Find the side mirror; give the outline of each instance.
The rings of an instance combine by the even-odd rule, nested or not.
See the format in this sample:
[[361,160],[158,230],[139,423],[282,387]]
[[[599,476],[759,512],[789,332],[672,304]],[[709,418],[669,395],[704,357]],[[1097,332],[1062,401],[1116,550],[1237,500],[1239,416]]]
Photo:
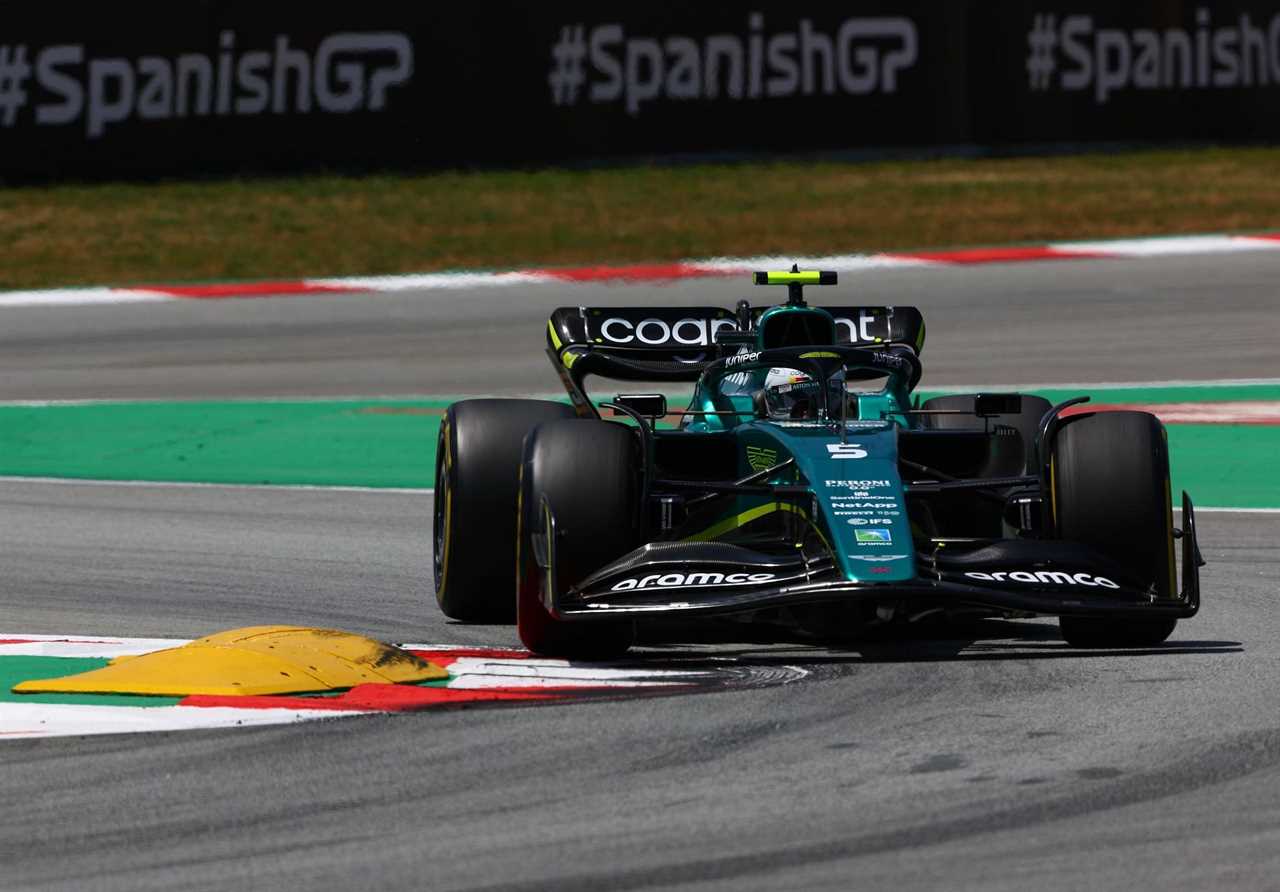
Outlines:
[[[612,402],[630,409],[638,415],[649,418],[661,418],[667,414],[667,404],[666,397],[661,394],[620,394],[615,396]],[[612,411],[613,416],[619,416],[625,414],[615,407]]]
[[978,394],[975,400],[975,416],[983,418],[987,418],[1002,415],[1015,415],[1020,413],[1022,407],[1021,394]]

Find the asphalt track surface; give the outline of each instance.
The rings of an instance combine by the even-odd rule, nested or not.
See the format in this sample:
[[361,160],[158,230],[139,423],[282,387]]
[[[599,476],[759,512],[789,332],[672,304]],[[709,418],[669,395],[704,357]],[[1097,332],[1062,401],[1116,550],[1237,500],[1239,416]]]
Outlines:
[[[780,289],[754,288],[745,282],[707,279],[662,286],[548,285],[367,295],[173,301],[169,303],[91,307],[6,308],[0,318],[0,400],[177,397],[504,393],[553,392],[560,386],[543,353],[546,319],[555,306],[647,304],[732,306],[742,296],[762,305],[784,298]],[[1262,251],[1229,255],[1175,256],[1145,260],[1084,260],[987,266],[878,270],[843,275],[842,284],[820,295],[835,305],[918,305],[928,323],[924,385],[1127,381],[1280,376],[1276,331],[1280,252]]]
[[[0,743],[0,888],[344,888],[400,884],[414,889],[1273,887],[1280,866],[1280,515],[1206,514],[1200,518],[1206,608],[1167,644],[1147,651],[1079,652],[1062,644],[1051,621],[991,623],[820,651],[795,645],[699,645],[644,651],[642,660],[736,656],[740,661],[799,664],[813,671],[806,681],[772,688],[643,700],[352,718],[258,729]],[[6,631],[194,637],[217,629],[272,621],[337,626],[391,640],[513,645],[511,629],[445,622],[430,602],[429,495],[0,483],[0,616]],[[4,311],[4,398],[247,396],[261,393],[441,392],[461,389],[466,372],[480,366],[463,342],[490,335],[498,370],[486,373],[483,390],[530,389],[527,372],[542,368],[538,323],[558,296],[499,293],[363,298],[387,307],[344,340],[363,299],[317,297],[170,306]],[[932,327],[926,358],[941,355],[952,381],[1165,379],[1275,376],[1275,260],[1258,256],[1132,263],[1117,261],[893,274],[925,306]],[[722,283],[695,283],[663,292],[663,300],[717,303],[738,293]],[[634,300],[638,292],[572,291],[565,303]],[[1042,293],[1066,289],[1088,305],[1067,315]],[[1035,374],[992,347],[993,340],[1036,360]],[[459,386],[429,376],[457,366]],[[320,345],[346,346],[331,363]]]

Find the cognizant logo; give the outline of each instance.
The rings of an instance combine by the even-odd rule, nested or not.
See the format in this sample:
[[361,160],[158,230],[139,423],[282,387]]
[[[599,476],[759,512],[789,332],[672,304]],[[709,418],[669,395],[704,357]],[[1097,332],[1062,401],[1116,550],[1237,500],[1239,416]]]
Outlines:
[[810,19],[800,19],[795,29],[767,30],[763,13],[749,13],[746,33],[716,33],[701,38],[682,34],[631,36],[619,23],[564,25],[551,49],[551,67],[548,79],[552,101],[556,106],[574,106],[584,97],[592,104],[621,103],[629,115],[639,115],[644,105],[658,101],[727,100],[743,101],[794,96],[891,94],[897,92],[900,75],[914,66],[918,58],[917,28],[911,19],[899,16],[847,18],[830,32],[815,28]]
[[711,345],[716,333],[723,329],[736,330],[736,323],[730,319],[685,318],[669,323],[657,318],[648,318],[635,322],[619,317],[610,317],[601,324],[599,331],[605,340],[619,344],[629,344],[638,343],[650,346],[670,345]]

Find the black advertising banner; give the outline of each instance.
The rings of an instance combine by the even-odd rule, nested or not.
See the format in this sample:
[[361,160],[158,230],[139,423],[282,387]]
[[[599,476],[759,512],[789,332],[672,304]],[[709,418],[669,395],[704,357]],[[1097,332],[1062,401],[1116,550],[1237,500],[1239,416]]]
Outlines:
[[545,110],[543,127],[555,134],[561,149],[579,155],[833,149],[863,146],[901,146],[965,141],[968,124],[963,65],[963,6],[900,0],[888,3],[820,3],[688,4],[677,11],[659,4],[539,7],[539,22],[530,22],[528,33],[542,65],[541,94],[529,98]]
[[1117,3],[1025,0],[979,8],[973,20],[975,46],[988,39],[1006,49],[984,57],[987,65],[973,67],[975,137],[982,143],[1122,141],[1141,140],[1250,140],[1280,137],[1280,2],[1181,2],[1175,0]]
[[300,14],[301,6],[240,2],[134,3],[128,5],[76,3],[74,16],[55,5],[21,4],[8,11],[0,43],[0,170],[3,176],[124,176],[252,169],[301,169],[334,164],[405,164],[415,157],[399,143],[414,82],[416,43],[396,4],[364,3],[357,14]]
[[665,157],[1070,142],[1177,139],[1254,139],[1280,136],[1280,1],[1220,3],[996,0],[882,0],[683,4],[562,2],[452,6],[371,0],[349,6],[252,3],[241,0],[191,0],[183,5],[139,0],[130,4],[13,5],[0,32],[0,179],[115,178],[267,171],[401,169],[557,163],[648,156]]
[[786,3],[679,5],[559,3],[452,7],[381,2],[312,6],[207,0],[184,5],[139,1],[128,6],[87,5],[73,16],[26,3],[11,12],[0,40],[0,174],[4,179],[131,176],[336,167],[400,168],[538,163],[637,155],[830,149],[948,143],[967,139],[962,15],[926,2]]

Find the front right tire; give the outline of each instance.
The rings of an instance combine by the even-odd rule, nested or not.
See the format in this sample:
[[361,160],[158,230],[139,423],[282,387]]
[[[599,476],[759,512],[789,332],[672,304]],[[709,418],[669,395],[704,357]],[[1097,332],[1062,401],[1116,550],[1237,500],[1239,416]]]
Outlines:
[[[1161,601],[1176,597],[1176,586],[1167,441],[1162,423],[1150,413],[1122,411],[1097,413],[1069,418],[1059,431],[1053,448],[1051,470],[1053,518],[1060,538],[1088,544],[1122,564]],[[1066,616],[1059,618],[1063,638],[1074,647],[1142,647],[1162,643],[1176,627],[1176,618],[1117,620]]]

